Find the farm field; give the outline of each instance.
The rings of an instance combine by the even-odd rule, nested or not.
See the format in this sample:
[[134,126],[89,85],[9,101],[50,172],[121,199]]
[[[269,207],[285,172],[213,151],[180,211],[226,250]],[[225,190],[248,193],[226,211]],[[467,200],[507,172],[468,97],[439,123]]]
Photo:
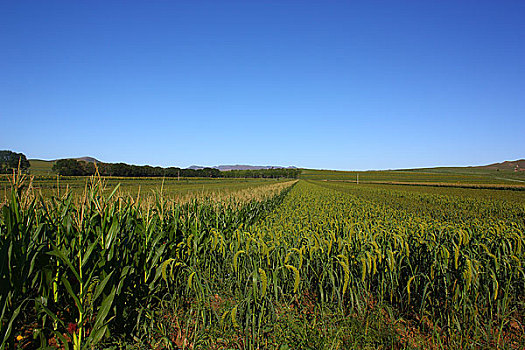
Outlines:
[[[344,188],[348,190],[353,189],[355,190],[359,188],[364,189],[383,189],[392,192],[404,192],[426,194],[431,194],[451,196],[462,198],[481,199],[492,201],[499,201],[514,202],[518,204],[522,204],[525,203],[525,189],[521,190],[514,188],[509,189],[491,188],[482,188],[431,186],[420,186],[411,184],[407,185],[379,184],[371,183],[373,184],[360,183],[358,188],[354,183],[339,183],[341,188]],[[330,184],[336,187],[338,186],[338,182],[330,182]]]
[[[86,179],[69,179],[73,192],[38,198],[19,181],[14,183],[16,195],[8,197],[0,215],[0,258],[2,262],[0,298],[1,318],[0,339],[2,348],[66,347],[71,348],[271,349],[389,349],[428,348],[521,349],[525,347],[525,192],[517,190],[454,188],[310,180],[289,181],[261,180],[195,180],[182,185],[164,182],[163,194],[152,195],[145,206],[136,195],[137,179],[110,179],[103,191],[101,182],[89,182],[87,194],[80,196]],[[175,200],[186,185],[188,193],[210,189],[210,196],[192,196],[189,202]],[[141,193],[158,188],[160,179],[140,180]],[[215,190],[242,195],[234,202],[230,196],[217,196]],[[112,191],[117,181],[122,183],[117,191]]]
[[358,175],[360,183],[386,183],[440,185],[446,185],[480,187],[502,187],[525,188],[525,172],[523,171],[517,173],[510,171],[480,170],[465,168],[445,168],[444,170],[440,168],[434,168],[430,169],[399,170],[379,171],[346,171],[316,170],[306,169],[302,171],[301,178],[309,180],[345,181],[356,182]]
[[274,1],[0,1],[1,82],[0,99],[0,350],[525,350],[525,65],[525,1]]
[[55,173],[51,170],[55,162],[54,161],[50,161],[34,159],[29,159],[30,167],[30,171],[32,175],[45,176],[50,176],[54,174]]
[[[161,191],[165,197],[175,200],[187,198],[193,196],[201,196],[219,192],[224,194],[243,189],[266,185],[278,182],[281,180],[269,179],[242,179],[220,178],[171,178],[152,178],[106,177],[103,180],[104,185],[103,190],[109,193],[118,185],[120,195],[130,195],[134,197],[140,196],[147,197]],[[48,198],[57,194],[57,188],[59,194],[69,190],[74,196],[82,194],[91,181],[91,177],[68,177],[55,175],[53,176],[35,176],[32,181],[31,185],[37,193],[41,192],[43,196]],[[0,203],[6,200],[6,197],[9,192],[11,180],[12,176],[4,175],[0,175]]]

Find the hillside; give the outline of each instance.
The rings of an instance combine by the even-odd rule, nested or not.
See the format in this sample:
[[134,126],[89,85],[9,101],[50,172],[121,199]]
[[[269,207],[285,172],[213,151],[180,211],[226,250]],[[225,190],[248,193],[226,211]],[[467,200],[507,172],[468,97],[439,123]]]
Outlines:
[[29,158],[30,166],[30,173],[33,175],[52,175],[54,174],[52,170],[53,165],[55,162],[54,160],[46,161],[48,160],[30,159]]
[[100,161],[95,158],[87,156],[83,157],[75,158],[73,158],[79,161],[83,161],[91,163],[101,163]]
[[484,166],[474,167],[477,168],[491,170],[505,170],[518,172],[521,171],[525,171],[525,159],[519,159],[521,160],[511,161],[505,161],[500,163],[496,163]]
[[306,179],[332,180],[357,181],[358,175],[360,182],[390,183],[395,182],[424,183],[475,184],[480,185],[484,184],[501,185],[525,185],[525,171],[515,169],[525,169],[525,160],[516,160],[482,166],[458,167],[443,167],[393,170],[369,171],[339,171],[304,169],[300,177]]
[[[56,174],[51,170],[56,160],[48,160],[32,159],[28,159],[30,163],[30,173],[33,175],[52,175]],[[80,161],[91,162],[95,162],[99,163],[101,162],[92,157],[78,157],[80,158],[73,158]]]
[[508,161],[481,166],[455,167],[441,167],[429,168],[413,169],[397,170],[400,171],[405,171],[419,173],[448,174],[466,176],[476,176],[491,180],[491,182],[505,182],[509,183],[516,182],[525,182],[525,160],[521,159],[522,160]]

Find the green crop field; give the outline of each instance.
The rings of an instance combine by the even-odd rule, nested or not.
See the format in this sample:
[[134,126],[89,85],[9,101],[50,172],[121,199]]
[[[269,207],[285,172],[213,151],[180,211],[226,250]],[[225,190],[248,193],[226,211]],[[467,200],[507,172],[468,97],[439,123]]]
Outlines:
[[501,180],[505,181],[518,182],[525,182],[525,173],[523,170],[519,171],[515,171],[507,169],[488,169],[481,167],[435,167],[437,168],[415,169],[409,170],[412,172],[418,172],[440,174],[452,174],[472,176],[490,177]]
[[0,214],[0,349],[22,348],[127,349],[524,349],[525,343],[525,192],[512,187],[478,188],[413,186],[418,183],[445,183],[507,185],[490,176],[404,172],[360,172],[360,183],[327,180],[352,180],[353,172],[304,171],[301,180],[170,179],[62,178],[50,177],[35,178],[30,186],[28,178],[2,179],[3,199]]
[[[485,200],[514,202],[518,204],[525,203],[525,190],[517,190],[513,186],[511,189],[503,190],[498,187],[494,188],[479,188],[474,186],[471,188],[459,187],[430,186],[408,185],[376,184],[368,184],[359,184],[359,188],[384,189],[394,192],[405,192],[427,194],[432,194],[452,196],[464,198],[485,199]],[[345,183],[331,182],[331,186],[340,186],[344,188],[351,188],[357,190],[356,186],[352,187],[351,184]]]
[[[179,179],[175,178],[128,178],[106,177],[101,179],[103,180],[103,192],[110,192],[118,185],[118,192],[122,195],[130,195],[134,197],[141,196],[150,196],[157,192],[161,192],[167,198],[175,199],[182,198],[193,195],[205,195],[220,192],[225,193],[270,184],[281,181],[276,179],[245,179],[223,178],[183,178]],[[40,193],[46,198],[69,191],[74,195],[81,195],[92,182],[91,177],[73,177],[55,176],[35,176],[30,183],[35,192]],[[11,183],[11,176],[0,175],[0,203],[7,200]]]
[[431,169],[399,170],[377,171],[346,171],[316,170],[306,169],[302,171],[301,178],[312,180],[343,181],[355,182],[359,179],[360,183],[399,183],[428,184],[426,185],[438,184],[454,186],[475,186],[498,187],[503,186],[520,188],[521,187],[525,188],[525,171],[518,172],[508,171],[483,170],[464,168],[433,168]]
[[53,173],[52,168],[54,164],[54,161],[49,161],[33,159],[29,159],[30,165],[30,170],[31,174],[36,175],[52,175]]

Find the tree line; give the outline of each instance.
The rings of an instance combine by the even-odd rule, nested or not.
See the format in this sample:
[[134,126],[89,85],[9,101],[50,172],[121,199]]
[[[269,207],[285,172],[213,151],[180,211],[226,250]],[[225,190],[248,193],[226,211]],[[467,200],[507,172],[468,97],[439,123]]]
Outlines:
[[56,161],[53,167],[53,171],[61,175],[70,176],[87,176],[96,174],[97,170],[101,176],[134,177],[200,177],[223,178],[297,178],[300,172],[300,169],[274,169],[221,171],[214,168],[192,169],[184,169],[176,167],[159,167],[131,165],[124,163],[94,163],[72,159],[61,159]]
[[279,168],[274,168],[272,169],[246,170],[233,170],[225,171],[221,172],[222,177],[231,178],[297,178],[301,172],[299,169]]
[[0,174],[12,173],[13,169],[18,169],[18,167],[25,172],[30,166],[30,164],[26,157],[23,153],[18,153],[8,150],[0,150]]

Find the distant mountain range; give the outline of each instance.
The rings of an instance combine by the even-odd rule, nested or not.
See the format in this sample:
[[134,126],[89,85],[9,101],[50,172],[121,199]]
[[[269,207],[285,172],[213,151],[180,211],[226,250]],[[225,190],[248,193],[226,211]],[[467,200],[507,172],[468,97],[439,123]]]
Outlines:
[[[271,165],[264,166],[242,165],[226,165],[210,166],[208,167],[204,166],[192,165],[186,169],[192,169],[197,170],[207,168],[213,168],[217,169],[221,171],[238,170],[250,170],[273,169],[298,169],[294,166],[283,167],[285,166],[269,166]],[[58,160],[48,160],[32,159],[28,160],[34,165],[38,165],[45,168],[50,170],[52,166]],[[83,161],[93,163],[104,163],[93,157],[87,156],[82,157],[78,157],[70,159],[75,159],[79,161]]]
[[[241,165],[219,165],[217,166],[207,167],[209,168],[213,168],[217,169],[221,171],[240,170],[251,170],[272,169],[298,169],[293,166],[286,167],[280,166],[263,166]],[[94,163],[101,163],[100,161],[93,157],[86,156],[84,157],[73,158],[79,161],[82,161]],[[192,165],[186,169],[191,169],[196,170],[208,168],[204,166]]]
[[[285,167],[281,166],[263,166],[241,165],[217,165],[219,166],[214,166],[209,168],[214,168],[220,170],[220,171],[241,170],[252,170],[273,169],[298,169],[294,166]],[[187,168],[196,170],[206,168],[203,166],[193,165],[189,167]]]

